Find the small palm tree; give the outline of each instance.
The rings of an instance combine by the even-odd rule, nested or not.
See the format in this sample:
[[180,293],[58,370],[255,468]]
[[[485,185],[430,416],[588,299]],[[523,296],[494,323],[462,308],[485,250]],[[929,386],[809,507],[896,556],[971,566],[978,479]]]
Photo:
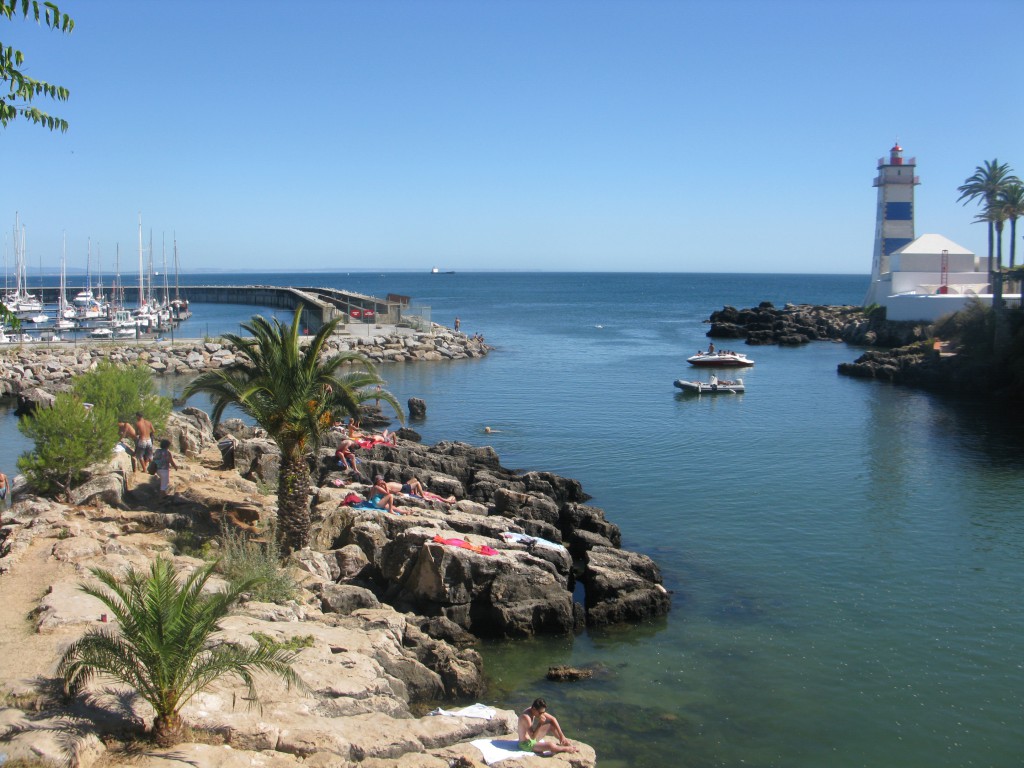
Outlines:
[[255,585],[254,580],[238,584],[223,592],[202,592],[217,563],[206,564],[179,583],[172,561],[160,557],[152,562],[148,575],[131,569],[122,583],[110,572],[97,568],[90,570],[103,587],[82,583],[81,590],[103,602],[120,625],[120,633],[104,628],[91,630],[66,650],[57,668],[68,694],[76,695],[97,676],[106,676],[134,688],[153,708],[156,714],[152,737],[160,746],[170,746],[181,740],[183,725],[179,712],[193,696],[224,675],[236,675],[247,685],[250,703],[257,701],[253,673],[260,670],[280,676],[289,685],[305,686],[290,666],[296,654],[264,643],[252,648],[225,643],[214,645],[209,641],[236,600]]
[[[184,389],[185,399],[201,391],[213,396],[213,424],[218,423],[228,405],[235,405],[265,429],[282,451],[278,488],[278,538],[282,555],[308,546],[310,536],[309,500],[311,489],[309,456],[318,446],[340,412],[357,417],[360,404],[374,398],[388,402],[402,419],[400,405],[391,393],[377,388],[383,381],[369,362],[357,353],[344,353],[329,358],[323,355],[325,345],[341,318],[325,323],[305,348],[300,343],[301,307],[296,310],[291,326],[258,315],[242,326],[252,337],[226,334],[224,340],[244,354],[234,365],[202,374]],[[355,363],[361,369],[350,373],[340,373],[342,366]]]

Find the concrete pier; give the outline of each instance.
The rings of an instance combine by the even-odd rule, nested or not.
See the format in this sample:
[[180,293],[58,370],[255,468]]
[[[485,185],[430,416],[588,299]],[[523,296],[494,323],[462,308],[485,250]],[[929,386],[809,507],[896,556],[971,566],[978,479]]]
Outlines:
[[[411,306],[409,297],[391,294],[385,299],[354,292],[322,287],[299,287],[260,285],[189,285],[171,289],[172,297],[176,294],[192,303],[240,304],[293,310],[301,304],[307,309],[303,324],[313,333],[325,323],[337,317],[344,317],[346,322],[361,322],[370,321],[392,325],[428,326],[430,321],[429,308]],[[59,287],[34,288],[31,293],[42,293],[41,299],[47,303],[57,303]],[[66,296],[70,301],[82,287],[67,287]],[[131,295],[132,287],[125,286],[126,294]]]

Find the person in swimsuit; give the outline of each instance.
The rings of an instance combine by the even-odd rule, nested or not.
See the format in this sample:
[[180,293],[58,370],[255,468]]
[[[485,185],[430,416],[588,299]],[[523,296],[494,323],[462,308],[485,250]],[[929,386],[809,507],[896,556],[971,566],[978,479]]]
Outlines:
[[335,453],[335,457],[342,468],[351,470],[357,476],[361,475],[357,467],[356,458],[353,451],[360,447],[357,441],[350,439],[345,439],[341,441]]
[[[537,698],[530,707],[522,712],[518,721],[519,750],[538,754],[568,752],[575,752],[579,749],[572,744],[565,736],[557,720],[554,716],[547,713],[546,702],[541,698]],[[552,734],[557,741],[551,738]]]
[[153,454],[153,443],[154,427],[151,421],[147,420],[140,411],[136,415],[135,432],[137,436],[135,450],[135,457],[137,464],[136,469],[145,473],[152,458]]
[[0,472],[0,503],[5,503],[10,489],[8,477],[2,472]]
[[392,513],[396,512],[393,505],[393,496],[390,492],[387,485],[382,475],[376,475],[371,494],[368,500],[377,507]]

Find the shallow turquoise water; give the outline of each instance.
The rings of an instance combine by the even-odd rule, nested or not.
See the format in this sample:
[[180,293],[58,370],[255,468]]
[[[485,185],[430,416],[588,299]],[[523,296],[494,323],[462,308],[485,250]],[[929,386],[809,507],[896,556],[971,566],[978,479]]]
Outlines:
[[[1024,481],[1020,415],[836,375],[836,366],[860,353],[841,344],[818,343],[799,348],[743,347],[758,363],[744,374],[746,395],[709,397],[676,394],[672,380],[691,373],[684,358],[706,344],[704,319],[721,305],[749,306],[759,302],[860,303],[865,277],[693,275],[360,275],[246,276],[245,282],[328,284],[380,295],[390,292],[411,295],[433,307],[433,319],[449,324],[457,313],[466,332],[482,332],[497,349],[488,359],[436,365],[390,366],[382,370],[399,399],[422,396],[429,405],[424,440],[456,439],[493,444],[508,467],[552,470],[577,479],[623,530],[624,546],[655,557],[674,596],[673,612],[663,621],[564,638],[486,647],[492,703],[521,708],[543,694],[568,732],[597,746],[601,765],[769,766],[1018,766],[1024,747],[1020,722],[1024,709],[1024,617],[1020,597],[1024,563]],[[600,664],[592,681],[560,686],[543,680],[549,664]],[[249,310],[234,307],[211,322],[230,325]]]

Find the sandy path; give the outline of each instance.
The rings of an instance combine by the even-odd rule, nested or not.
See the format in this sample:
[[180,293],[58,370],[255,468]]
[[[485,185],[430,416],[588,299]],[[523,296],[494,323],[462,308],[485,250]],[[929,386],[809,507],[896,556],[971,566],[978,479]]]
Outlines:
[[70,564],[56,561],[50,555],[55,540],[47,538],[34,541],[8,573],[0,575],[0,679],[2,686],[19,694],[32,690],[32,681],[38,677],[52,677],[62,648],[70,640],[62,633],[39,634],[35,630],[35,624],[30,615],[50,585],[60,580],[76,578],[76,569]]

